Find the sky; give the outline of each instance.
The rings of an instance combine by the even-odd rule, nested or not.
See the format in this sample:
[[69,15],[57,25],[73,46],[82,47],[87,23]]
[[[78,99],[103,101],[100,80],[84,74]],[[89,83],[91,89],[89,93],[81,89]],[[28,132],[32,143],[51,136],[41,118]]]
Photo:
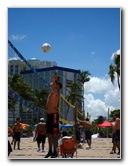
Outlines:
[[[8,8],[8,38],[18,50],[27,60],[31,58],[36,58],[42,60],[55,61],[58,66],[81,70],[85,71],[86,70],[91,73],[90,80],[89,82],[84,84],[85,110],[85,114],[89,113],[91,117],[91,121],[95,119],[100,115],[107,117],[108,113],[108,108],[110,112],[116,109],[120,109],[120,92],[118,88],[117,79],[113,86],[108,75],[109,69],[109,65],[114,62],[112,58],[114,53],[120,53],[120,35],[121,37],[120,30],[121,32],[120,25],[120,8]],[[51,46],[51,51],[48,53],[44,53],[40,47],[45,43],[49,43]]]

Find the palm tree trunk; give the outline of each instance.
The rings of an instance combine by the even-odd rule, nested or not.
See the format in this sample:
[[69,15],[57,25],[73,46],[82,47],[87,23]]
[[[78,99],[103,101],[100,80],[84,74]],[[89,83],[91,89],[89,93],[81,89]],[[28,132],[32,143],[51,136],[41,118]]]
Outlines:
[[23,110],[22,103],[19,103],[20,109],[20,114],[21,118],[20,118],[22,122],[23,118]]
[[74,115],[74,124],[75,122],[74,127],[74,137],[76,141],[76,132],[77,120],[77,101],[75,102]]
[[68,107],[66,113],[66,120],[68,120],[68,114],[70,106],[68,104]]
[[120,89],[120,84],[119,79],[119,75],[117,73],[117,77],[118,85],[119,91]]

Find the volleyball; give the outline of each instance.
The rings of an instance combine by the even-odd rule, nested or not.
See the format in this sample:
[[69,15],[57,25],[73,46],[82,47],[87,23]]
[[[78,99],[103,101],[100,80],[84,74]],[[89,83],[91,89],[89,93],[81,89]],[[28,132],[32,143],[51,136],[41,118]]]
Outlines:
[[42,48],[43,52],[48,53],[51,49],[51,45],[47,43],[44,43],[42,46]]

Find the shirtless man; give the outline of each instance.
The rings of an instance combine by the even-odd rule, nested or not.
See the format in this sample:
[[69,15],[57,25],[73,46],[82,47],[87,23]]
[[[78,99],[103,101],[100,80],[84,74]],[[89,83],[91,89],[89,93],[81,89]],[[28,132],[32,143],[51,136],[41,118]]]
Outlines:
[[86,118],[85,121],[84,121],[77,119],[79,122],[82,122],[85,128],[85,134],[88,146],[89,150],[91,147],[91,134],[92,136],[91,129],[91,124],[88,118]]
[[18,147],[18,150],[20,150],[20,140],[21,134],[23,130],[22,125],[20,122],[20,119],[18,118],[17,117],[16,122],[12,128],[12,130],[15,130],[14,135],[14,149],[15,151],[16,142],[19,142],[17,143]]
[[120,154],[120,116],[117,112],[114,116],[115,120],[115,124],[114,127],[115,131],[115,135],[114,139],[116,146],[118,149],[118,153],[116,154]]
[[40,122],[38,124],[36,129],[35,130],[36,134],[34,134],[38,137],[36,138],[37,142],[38,150],[37,150],[39,153],[40,149],[40,143],[42,143],[42,152],[44,152],[44,147],[46,135],[46,123],[44,123],[44,118],[40,118]]
[[[55,73],[52,77],[52,83],[50,84],[52,89],[52,90],[47,99],[46,105],[47,115],[46,125],[47,131],[48,141],[49,145],[49,149],[48,154],[44,157],[47,158],[50,156],[51,156],[51,158],[54,158],[58,156],[58,141],[59,125],[59,114],[58,110],[59,96],[59,91],[62,87],[62,86],[61,82],[57,81],[57,74]],[[52,152],[52,145],[54,149],[54,152]]]

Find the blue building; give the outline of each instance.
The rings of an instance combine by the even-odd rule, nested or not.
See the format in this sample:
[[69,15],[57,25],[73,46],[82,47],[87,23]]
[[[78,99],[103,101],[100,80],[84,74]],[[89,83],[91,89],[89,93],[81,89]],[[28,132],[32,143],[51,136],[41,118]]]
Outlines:
[[[57,72],[61,82],[63,86],[63,87],[60,92],[63,96],[67,96],[69,92],[69,90],[71,83],[78,83],[77,78],[78,80],[79,74],[79,70],[72,69],[63,67],[55,66],[51,67],[49,67],[36,69],[36,70],[38,73],[38,75],[31,70],[27,70],[23,71],[20,73],[23,77],[26,82],[30,84],[32,89],[34,90],[35,89],[41,90],[42,89],[46,89],[50,92],[51,90],[49,86],[45,83],[51,83],[52,79],[51,81],[52,75],[56,72]],[[60,116],[65,119],[69,121],[74,121],[74,109],[70,107],[70,109],[67,116],[66,110],[67,108],[67,104],[63,101],[65,100],[61,100],[60,112]],[[43,81],[44,80],[46,81]]]

